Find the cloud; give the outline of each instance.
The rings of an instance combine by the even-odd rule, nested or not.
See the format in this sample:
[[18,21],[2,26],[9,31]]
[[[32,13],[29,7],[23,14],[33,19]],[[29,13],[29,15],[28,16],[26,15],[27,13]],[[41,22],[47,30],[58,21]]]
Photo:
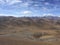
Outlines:
[[42,9],[45,13],[47,10],[47,12],[51,10],[46,7],[42,7]]
[[0,4],[4,4],[6,3],[2,0],[0,0]]
[[21,0],[0,0],[0,4],[12,5],[19,2],[20,3],[23,1]]
[[56,16],[54,15],[49,13],[48,14],[44,14],[41,16]]
[[48,2],[43,3],[46,5],[50,5],[50,3]]
[[31,14],[33,12],[26,10],[28,11],[24,11],[21,13],[25,15],[26,14]]
[[23,2],[25,3],[21,3],[20,6],[23,7],[27,7],[31,4],[28,2]]
[[13,0],[8,4],[11,5],[12,5],[19,2],[20,3],[22,3],[22,0]]
[[23,6],[28,6],[30,4],[27,2],[23,4],[25,5]]

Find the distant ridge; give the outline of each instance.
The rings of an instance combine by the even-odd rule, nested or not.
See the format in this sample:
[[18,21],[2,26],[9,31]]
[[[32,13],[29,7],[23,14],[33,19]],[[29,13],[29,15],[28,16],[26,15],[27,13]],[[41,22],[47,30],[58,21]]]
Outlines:
[[7,16],[0,16],[0,29],[4,29],[10,27],[8,26],[19,27],[27,27],[31,26],[43,29],[55,29],[59,30],[60,28],[60,17],[50,16],[38,17],[19,17]]

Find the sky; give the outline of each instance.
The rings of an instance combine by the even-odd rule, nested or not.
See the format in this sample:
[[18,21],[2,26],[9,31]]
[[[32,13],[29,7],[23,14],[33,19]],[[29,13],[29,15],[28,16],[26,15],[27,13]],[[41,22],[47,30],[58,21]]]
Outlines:
[[60,0],[0,0],[0,16],[14,16],[18,17],[23,16],[60,16]]

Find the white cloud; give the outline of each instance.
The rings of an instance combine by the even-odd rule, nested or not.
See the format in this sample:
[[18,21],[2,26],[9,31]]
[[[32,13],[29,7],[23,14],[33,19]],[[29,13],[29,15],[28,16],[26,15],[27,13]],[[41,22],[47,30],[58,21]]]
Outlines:
[[0,0],[0,4],[4,4],[6,3],[2,0]]
[[19,2],[20,3],[22,3],[22,0],[13,0],[8,4],[11,5],[12,5]]
[[[0,0],[0,4],[3,4],[3,6],[6,5],[12,6],[10,5],[15,6],[14,4],[17,4],[17,8],[18,6],[19,5],[19,7],[28,7],[32,2],[31,1],[25,2],[23,4],[23,0]],[[19,2],[20,4],[18,4]]]
[[6,2],[10,2],[10,0],[6,0]]
[[24,11],[21,13],[25,15],[26,14],[31,14],[33,12],[26,10],[28,11]]
[[55,16],[60,17],[60,16],[58,16],[54,14],[50,13],[46,13],[46,14],[41,15],[44,16]]
[[19,2],[20,2],[21,4],[22,0],[0,0],[0,4],[3,4],[12,5]]
[[26,3],[21,3],[21,6],[23,7],[27,7],[31,4],[28,2],[24,2]]
[[41,16],[54,16],[54,15],[49,13],[48,14],[44,14]]
[[42,10],[46,12],[46,11],[50,11],[48,8],[44,7],[42,7]]
[[26,6],[28,6],[30,4],[26,2],[26,3],[23,4]]
[[46,5],[50,5],[51,4],[47,2],[43,3]]

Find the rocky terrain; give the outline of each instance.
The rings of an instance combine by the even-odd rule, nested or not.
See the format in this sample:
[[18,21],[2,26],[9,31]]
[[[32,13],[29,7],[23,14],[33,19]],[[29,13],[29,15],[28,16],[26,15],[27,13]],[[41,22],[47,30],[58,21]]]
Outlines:
[[[60,45],[59,41],[60,43],[60,17],[49,16],[39,17],[19,17],[5,16],[0,16],[0,45],[56,45]],[[14,42],[11,42],[12,41]],[[4,43],[5,44],[3,44],[3,43]],[[17,44],[15,44],[15,43],[16,43]],[[29,43],[30,43],[31,44],[29,44]]]

